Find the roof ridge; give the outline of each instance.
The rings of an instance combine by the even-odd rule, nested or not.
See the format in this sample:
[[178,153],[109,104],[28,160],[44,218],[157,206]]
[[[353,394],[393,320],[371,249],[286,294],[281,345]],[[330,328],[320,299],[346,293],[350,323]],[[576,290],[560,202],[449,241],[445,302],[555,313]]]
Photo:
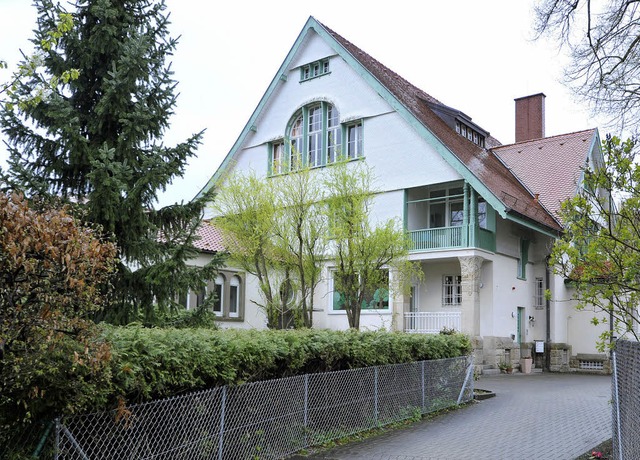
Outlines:
[[582,130],[550,136],[522,141],[509,144],[506,144],[494,147],[493,149],[500,149],[506,147],[512,147],[516,145],[522,145],[532,143],[536,143],[549,142],[562,137],[568,137],[575,136],[582,133],[595,132],[597,128],[591,128]]
[[[330,36],[383,87],[420,123],[459,161],[461,165],[481,183],[504,207],[527,217],[555,231],[561,229],[556,220],[539,202],[535,202],[531,192],[513,172],[505,166],[496,154],[490,154],[485,158],[493,158],[478,171],[474,159],[479,160],[480,152],[490,150],[479,147],[457,133],[429,107],[429,101],[442,105],[443,103],[409,82],[330,28],[316,20],[319,26]],[[517,206],[507,204],[500,195],[505,192],[516,199]],[[496,182],[495,177],[502,177]],[[497,139],[489,137],[499,143]]]

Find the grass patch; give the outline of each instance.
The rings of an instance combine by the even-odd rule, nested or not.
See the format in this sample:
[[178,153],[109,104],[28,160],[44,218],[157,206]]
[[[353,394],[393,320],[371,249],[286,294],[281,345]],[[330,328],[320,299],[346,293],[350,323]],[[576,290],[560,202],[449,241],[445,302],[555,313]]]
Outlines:
[[302,459],[306,456],[313,454],[318,454],[330,449],[362,441],[376,437],[389,432],[405,428],[413,425],[418,422],[431,420],[446,413],[461,409],[471,404],[476,404],[475,400],[464,403],[437,410],[423,415],[418,414],[415,416],[396,422],[373,428],[336,439],[330,440],[322,444],[311,446],[298,452],[289,458],[291,460]]

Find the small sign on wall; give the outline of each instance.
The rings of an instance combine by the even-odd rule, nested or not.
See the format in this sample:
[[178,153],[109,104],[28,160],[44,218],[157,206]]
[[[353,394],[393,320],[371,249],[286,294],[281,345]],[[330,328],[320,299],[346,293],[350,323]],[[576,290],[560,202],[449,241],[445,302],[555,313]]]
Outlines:
[[535,352],[538,353],[544,353],[544,341],[535,341]]

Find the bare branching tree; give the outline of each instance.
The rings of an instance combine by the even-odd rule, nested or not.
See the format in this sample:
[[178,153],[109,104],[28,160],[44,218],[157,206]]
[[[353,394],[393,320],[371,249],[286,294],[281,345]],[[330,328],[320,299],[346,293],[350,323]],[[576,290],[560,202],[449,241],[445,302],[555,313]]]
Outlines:
[[593,112],[607,116],[612,126],[617,125],[619,129],[626,129],[636,132],[640,126],[640,0],[611,0],[607,2],[587,0],[541,0],[535,4],[535,29],[537,38],[545,36],[553,39],[570,52],[570,62],[565,71],[566,82],[581,99],[588,102]]

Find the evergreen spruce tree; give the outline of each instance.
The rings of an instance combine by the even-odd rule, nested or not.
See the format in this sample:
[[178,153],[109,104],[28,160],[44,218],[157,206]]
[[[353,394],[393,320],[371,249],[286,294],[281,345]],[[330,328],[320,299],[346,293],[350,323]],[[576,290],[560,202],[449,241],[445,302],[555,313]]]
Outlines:
[[[172,306],[178,294],[190,288],[199,289],[221,263],[220,256],[203,268],[188,267],[187,261],[196,254],[193,244],[205,205],[213,197],[209,194],[186,203],[155,209],[158,194],[184,173],[185,166],[200,144],[202,131],[175,146],[165,146],[162,141],[176,103],[175,83],[167,60],[176,48],[177,41],[168,34],[168,14],[163,0],[78,0],[68,12],[73,16],[73,27],[46,51],[40,64],[45,71],[33,73],[15,84],[10,101],[1,108],[0,125],[8,138],[9,166],[2,178],[9,187],[19,189],[31,196],[61,198],[77,205],[83,219],[98,225],[117,244],[120,261],[119,271],[107,318],[117,322],[126,322],[144,317],[152,321],[158,306],[162,310]],[[39,44],[55,31],[63,7],[50,0],[37,0],[38,19],[33,42]],[[51,85],[50,93],[36,103],[20,104],[20,100],[29,100],[34,89],[50,83],[50,76],[62,75],[70,69],[79,72],[77,78]]]

